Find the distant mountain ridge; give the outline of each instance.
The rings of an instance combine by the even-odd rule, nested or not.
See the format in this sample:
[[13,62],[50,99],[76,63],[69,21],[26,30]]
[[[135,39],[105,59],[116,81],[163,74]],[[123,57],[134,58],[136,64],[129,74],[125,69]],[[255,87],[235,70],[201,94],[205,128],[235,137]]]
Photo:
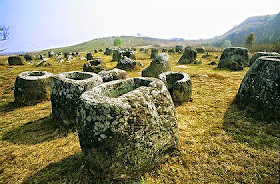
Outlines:
[[208,46],[212,46],[211,45],[220,47],[224,42],[226,40],[230,40],[233,46],[238,46],[243,45],[246,38],[251,32],[255,32],[256,39],[255,44],[269,43],[273,43],[277,42],[280,43],[280,13],[274,15],[256,16],[247,18],[247,19],[224,34],[220,36],[215,37],[211,39],[189,40],[184,40],[183,38],[179,38],[163,39],[147,37],[124,36],[116,37],[115,36],[103,38],[99,38],[95,39],[75,45],[66,47],[56,48],[44,50],[45,52],[51,50],[58,52],[91,52],[95,49],[103,49],[107,47],[114,47],[113,43],[115,38],[121,38],[122,42],[121,47],[160,47],[169,47],[177,45],[190,46],[207,44]]
[[250,17],[240,24],[236,26],[224,34],[220,36],[218,36],[212,39],[210,39],[213,44],[216,45],[222,44],[225,40],[230,40],[233,45],[242,45],[247,36],[252,32],[254,32],[256,37],[256,41],[255,42],[256,44],[263,43],[271,43],[280,42],[280,13],[278,14],[272,15],[258,16]]

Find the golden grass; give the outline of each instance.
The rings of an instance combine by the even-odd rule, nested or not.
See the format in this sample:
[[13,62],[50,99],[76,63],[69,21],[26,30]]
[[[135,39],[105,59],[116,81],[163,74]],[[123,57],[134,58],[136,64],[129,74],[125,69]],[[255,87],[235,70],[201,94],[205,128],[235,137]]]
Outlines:
[[[179,54],[171,54],[172,70],[185,72],[191,76],[193,87],[193,102],[188,102],[176,107],[179,130],[179,149],[164,162],[137,179],[137,183],[275,183],[279,183],[279,153],[280,125],[276,122],[270,122],[258,121],[248,116],[231,103],[248,68],[243,71],[234,72],[216,69],[208,64],[212,61],[219,61],[214,57],[202,59],[200,53],[197,58],[203,62],[199,65],[186,65],[185,69],[176,64],[180,56]],[[0,69],[0,183],[93,183],[97,182],[93,173],[85,168],[76,129],[71,130],[61,127],[51,116],[51,103],[46,101],[33,106],[20,107],[13,103],[13,87],[16,76],[21,72],[29,70],[45,70],[56,74],[62,72],[76,70],[82,70],[82,64],[86,61],[74,60],[71,64],[65,63],[59,64],[53,60],[49,60],[53,65],[49,67],[36,67],[31,65],[8,67],[4,64]],[[149,54],[136,52],[137,60],[142,62],[145,68],[150,64]],[[100,57],[105,61],[108,68],[113,68],[117,62],[111,62],[111,57],[98,53],[93,56]],[[141,76],[141,68],[129,73],[130,77]],[[209,53],[219,57],[221,53]]]

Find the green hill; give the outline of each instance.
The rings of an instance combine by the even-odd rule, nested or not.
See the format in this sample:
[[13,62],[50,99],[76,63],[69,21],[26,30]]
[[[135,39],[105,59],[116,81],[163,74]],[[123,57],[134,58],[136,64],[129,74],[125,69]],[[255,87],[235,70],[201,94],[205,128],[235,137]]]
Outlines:
[[251,17],[247,19],[243,22],[235,27],[224,34],[215,38],[211,39],[211,40],[213,44],[218,46],[222,44],[225,40],[230,40],[233,45],[242,45],[247,36],[252,32],[254,32],[256,37],[256,44],[271,43],[280,42],[280,13],[276,15],[271,15],[259,16]]
[[140,47],[144,46],[161,47],[169,47],[177,45],[184,45],[184,46],[197,44],[201,42],[201,40],[199,41],[192,41],[181,39],[161,39],[146,37],[123,36],[122,36],[120,37],[110,37],[94,39],[83,43],[71,46],[44,50],[45,52],[51,50],[55,52],[91,52],[95,49],[104,49],[107,47],[117,47],[113,45],[114,41],[115,38],[119,38],[122,40],[122,44],[119,46],[124,48],[127,47]]

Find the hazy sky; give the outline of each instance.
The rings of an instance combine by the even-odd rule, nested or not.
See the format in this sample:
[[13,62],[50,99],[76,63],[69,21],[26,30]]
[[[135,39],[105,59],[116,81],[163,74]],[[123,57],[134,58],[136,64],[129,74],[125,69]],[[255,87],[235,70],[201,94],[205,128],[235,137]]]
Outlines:
[[224,33],[247,18],[253,16],[271,14],[276,14],[280,12],[280,0],[274,0],[194,0],[190,1],[186,0],[141,0],[137,1],[131,0],[33,0],[0,0],[0,25],[5,25],[11,27],[10,39],[3,43],[0,43],[0,48],[8,47],[7,52],[22,51],[30,51],[71,45],[101,37],[125,35],[135,35],[140,32],[143,36],[161,38],[172,38],[176,37],[190,39],[211,38]]

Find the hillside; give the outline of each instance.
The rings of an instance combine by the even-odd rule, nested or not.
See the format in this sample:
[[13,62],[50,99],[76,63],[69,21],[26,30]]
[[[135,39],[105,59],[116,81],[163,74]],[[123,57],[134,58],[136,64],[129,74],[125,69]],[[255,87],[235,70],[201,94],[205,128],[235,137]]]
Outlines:
[[[59,48],[51,49],[55,52],[72,52],[76,51],[81,52],[87,52],[92,51],[95,49],[103,49],[107,47],[115,47],[113,44],[115,38],[120,38],[122,41],[122,45],[121,43],[120,47],[129,47],[150,46],[150,45],[157,46],[173,46],[177,44],[182,44],[184,45],[191,42],[189,41],[182,40],[176,41],[178,40],[161,39],[145,37],[124,36],[120,36],[122,37],[110,37],[94,39],[83,43],[71,46]],[[44,50],[47,51],[49,50]]]
[[91,52],[95,49],[104,49],[108,47],[115,47],[113,44],[115,38],[120,38],[122,41],[122,45],[121,43],[120,47],[141,47],[145,46],[162,47],[174,47],[175,45],[179,45],[190,46],[199,44],[203,42],[203,40],[195,40],[173,39],[162,39],[146,37],[125,36],[121,36],[121,37],[108,37],[95,39],[79,44],[71,46],[58,48],[44,50],[44,52],[51,50],[55,52]]
[[215,44],[213,45],[221,45],[224,41],[225,40],[230,40],[233,45],[241,45],[249,34],[254,31],[256,38],[256,42],[257,44],[264,43],[270,43],[279,42],[280,40],[280,13],[276,15],[272,15],[258,16],[248,18],[243,22],[235,27],[224,34],[220,36],[216,37],[210,40]]

